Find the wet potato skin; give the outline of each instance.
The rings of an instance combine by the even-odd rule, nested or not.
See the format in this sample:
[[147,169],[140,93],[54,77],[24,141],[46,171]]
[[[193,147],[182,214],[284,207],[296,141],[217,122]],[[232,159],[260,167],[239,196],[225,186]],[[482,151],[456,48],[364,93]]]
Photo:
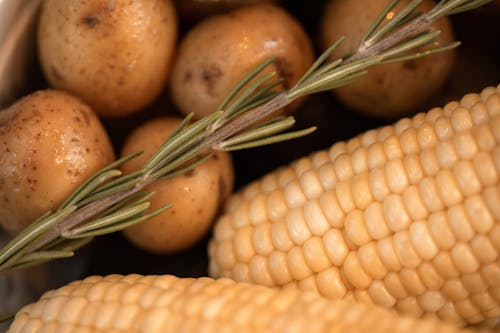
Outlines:
[[45,0],[41,10],[38,32],[39,57],[45,77],[53,87],[68,91],[82,98],[101,116],[110,117],[124,116],[141,110],[152,102],[165,87],[174,51],[177,35],[177,19],[172,0],[136,0],[132,1],[94,0],[87,1]]
[[[145,189],[155,193],[150,200],[151,204],[149,211],[170,203],[174,204],[171,208],[159,215],[129,228],[124,231],[125,236],[135,245],[147,251],[155,253],[170,253],[184,250],[192,246],[206,235],[219,209],[224,201],[231,193],[234,182],[234,173],[230,154],[225,152],[214,152],[213,156],[189,172],[168,179],[160,180],[148,185]],[[121,170],[126,174],[138,169],[147,161],[166,138],[180,123],[183,118],[175,116],[154,118],[135,129],[127,139],[122,150],[122,156],[138,151],[143,151],[143,154],[123,165]]]
[[226,95],[248,72],[265,59],[272,55],[278,56],[273,69],[285,80],[282,86],[290,88],[305,72],[313,62],[313,52],[311,43],[302,26],[281,7],[266,4],[243,7],[225,14],[211,17],[203,21],[187,32],[180,44],[175,57],[170,80],[170,91],[173,101],[183,114],[194,112],[196,118],[200,118],[215,111]]
[[34,93],[23,98],[8,108],[0,112],[0,225],[11,234],[17,233],[45,212],[55,209],[74,189],[99,169],[114,160],[114,153],[108,136],[96,115],[88,106],[79,100],[65,93],[53,90],[43,90]]
[[232,0],[210,1],[188,0],[174,0],[174,1],[179,18],[179,20],[191,24],[210,16],[224,13],[244,6],[262,3],[276,3],[276,0]]

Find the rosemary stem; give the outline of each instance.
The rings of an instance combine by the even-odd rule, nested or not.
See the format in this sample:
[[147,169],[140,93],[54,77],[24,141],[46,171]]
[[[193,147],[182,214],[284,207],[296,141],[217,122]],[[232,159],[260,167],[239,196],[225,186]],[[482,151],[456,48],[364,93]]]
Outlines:
[[284,92],[278,95],[267,102],[240,116],[218,128],[212,135],[207,138],[209,144],[208,146],[212,149],[216,149],[221,142],[244,129],[254,124],[270,115],[277,110],[291,103],[294,99],[288,97],[286,93]]
[[74,227],[96,215],[103,212],[115,204],[144,188],[151,181],[146,178],[130,188],[106,197],[104,197],[88,204],[79,209],[70,215],[59,224],[49,231],[42,239],[31,246],[29,252],[33,252],[37,250],[61,236],[62,233]]
[[415,19],[402,28],[373,44],[363,43],[355,54],[343,61],[342,65],[352,63],[356,61],[377,55],[403,40],[409,36],[420,32],[434,20],[431,19],[430,12]]

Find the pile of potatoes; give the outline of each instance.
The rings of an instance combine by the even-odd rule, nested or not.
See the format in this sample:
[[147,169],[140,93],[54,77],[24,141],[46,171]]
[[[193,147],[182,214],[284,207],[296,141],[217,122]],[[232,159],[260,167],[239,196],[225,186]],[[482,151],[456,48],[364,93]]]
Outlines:
[[[56,209],[66,196],[94,172],[119,157],[140,150],[145,153],[122,166],[125,175],[139,168],[188,113],[198,119],[214,111],[227,94],[246,73],[269,56],[274,55],[278,60],[270,67],[284,79],[279,89],[289,89],[300,79],[320,52],[342,35],[349,37],[335,55],[343,57],[354,52],[359,41],[384,1],[371,2],[342,0],[314,1],[306,11],[315,11],[315,25],[304,26],[297,16],[297,5],[276,1],[209,1],[137,0],[127,1],[101,0],[44,0],[41,5],[37,34],[39,63],[48,87],[24,97],[0,113],[0,226],[11,234],[16,234],[44,212]],[[155,192],[150,210],[172,201],[173,207],[151,220],[132,227],[124,232],[125,237],[142,250],[158,254],[178,252],[191,248],[206,236],[224,201],[235,188],[244,182],[244,169],[239,169],[230,153],[218,152],[189,173],[152,184],[147,189]],[[434,95],[440,93],[453,68],[455,54],[451,51],[431,58],[377,67],[356,83],[335,91],[332,104],[344,109],[387,119],[416,112]],[[449,18],[442,18],[435,26],[443,30],[438,43],[446,43],[455,39]],[[289,114],[314,111],[304,107],[304,99],[281,111]],[[421,8],[429,8],[434,0],[425,0]],[[309,119],[322,121],[308,114]],[[264,154],[261,159],[273,158]]]

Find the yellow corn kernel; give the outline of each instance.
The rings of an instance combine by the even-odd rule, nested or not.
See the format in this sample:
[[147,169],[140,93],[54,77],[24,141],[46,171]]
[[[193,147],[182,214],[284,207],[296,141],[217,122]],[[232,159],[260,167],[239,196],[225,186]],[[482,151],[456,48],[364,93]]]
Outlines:
[[399,273],[396,273],[390,272],[385,276],[384,280],[384,284],[387,289],[395,298],[399,299],[403,299],[407,297],[408,297],[408,293],[404,287],[401,281]]
[[439,290],[445,282],[444,278],[438,274],[436,270],[431,263],[427,262],[423,262],[418,268],[419,275],[422,281],[425,285],[428,290]]
[[359,259],[364,270],[366,272],[374,279],[383,279],[387,273],[387,269],[384,265],[379,256],[375,242],[371,242],[364,245],[359,248],[358,253]]
[[[460,100],[384,127],[367,131],[345,142],[338,142],[326,150],[314,153],[254,182],[237,194],[217,223],[230,223],[232,228],[225,227],[215,233],[210,245],[211,274],[216,277],[231,270],[230,264],[248,265],[247,258],[228,246],[226,237],[237,238],[237,229],[247,226],[256,230],[252,235],[263,240],[232,242],[231,247],[241,246],[243,253],[249,255],[248,245],[253,244],[255,254],[276,286],[311,290],[331,298],[348,298],[375,303],[417,316],[433,316],[456,323],[497,325],[495,319],[500,311],[500,86],[485,88],[480,94],[469,94]],[[265,212],[255,212],[249,207],[261,207]],[[224,252],[217,248],[228,249],[228,258],[222,258]],[[286,183],[278,180],[286,173]],[[251,216],[259,216],[259,223],[248,223],[257,220]],[[253,199],[267,203],[257,205]],[[279,208],[271,208],[274,201]],[[288,265],[281,270],[278,265]]]
[[273,251],[269,256],[269,261],[268,263],[271,277],[276,283],[280,285],[284,285],[292,281],[292,277],[288,269],[287,261],[287,257],[286,253],[279,251]]
[[347,289],[337,268],[333,266],[315,275],[319,293],[328,297],[336,299],[341,298],[346,295]]
[[252,245],[258,255],[259,254],[265,256],[269,255],[274,249],[272,243],[271,228],[269,224],[262,224],[254,228],[252,235]]
[[352,158],[353,170],[355,174],[360,174],[366,172],[368,169],[368,160],[366,148],[362,147],[357,148],[352,154]]

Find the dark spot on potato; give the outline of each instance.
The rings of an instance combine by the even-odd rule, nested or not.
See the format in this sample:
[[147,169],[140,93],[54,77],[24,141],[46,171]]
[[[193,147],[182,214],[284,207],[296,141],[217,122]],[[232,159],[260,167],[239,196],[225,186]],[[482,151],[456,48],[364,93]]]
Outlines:
[[187,83],[191,81],[192,77],[192,75],[191,71],[187,71],[184,75],[183,80],[183,82]]
[[202,215],[203,211],[201,208],[197,210],[197,214],[200,215]]
[[99,19],[96,17],[92,15],[87,15],[89,16],[85,16],[82,20],[82,23],[91,28],[93,28],[99,23]]
[[211,34],[210,39],[211,37],[212,41],[214,41],[220,38],[221,34],[217,33],[213,34]]
[[83,118],[85,122],[85,123],[88,127],[90,124],[90,119],[89,115],[86,110],[80,108],[78,109],[77,110]]
[[194,169],[187,171],[185,174],[186,177],[194,177],[196,174],[196,170]]
[[38,180],[37,179],[33,179],[29,177],[28,176],[27,180],[29,187],[32,191],[35,191],[36,189],[36,185],[38,182]]
[[207,93],[211,96],[214,96],[214,89],[216,86],[218,79],[222,76],[223,72],[222,71],[217,64],[213,64],[206,66],[202,66],[201,77],[202,82],[205,84]]
[[413,71],[417,70],[418,67],[416,61],[414,60],[410,60],[403,62],[402,67],[407,70]]
[[79,142],[79,139],[74,137],[72,137],[70,141],[73,142]]
[[378,75],[374,75],[373,79],[374,79],[376,85],[378,85],[383,86],[385,84],[386,76],[385,78],[384,74],[380,74]]
[[64,81],[64,79],[61,73],[53,66],[51,66],[51,71],[53,78],[57,81]]

